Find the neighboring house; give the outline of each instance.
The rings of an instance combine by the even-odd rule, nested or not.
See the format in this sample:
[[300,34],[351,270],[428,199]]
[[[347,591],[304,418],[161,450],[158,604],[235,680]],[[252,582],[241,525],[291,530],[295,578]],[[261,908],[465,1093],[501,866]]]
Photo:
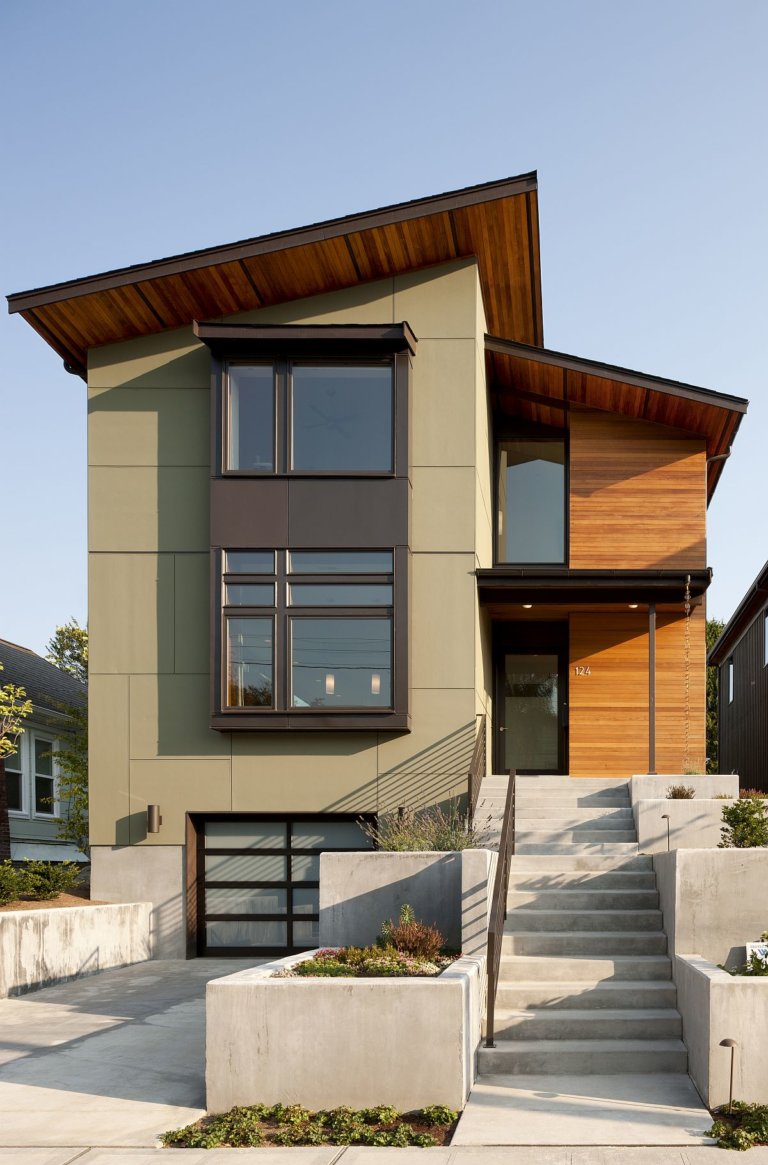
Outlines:
[[[109,900],[146,896],[157,902],[161,952],[265,953],[312,946],[317,935],[319,851],[365,845],[356,817],[462,795],[477,734],[488,731],[493,769],[611,776],[705,765],[705,512],[747,403],[730,396],[543,348],[536,175],[528,175],[14,295],[9,302],[89,385],[91,824],[94,895]],[[161,808],[160,832],[147,833],[150,804]]]
[[0,661],[4,669],[0,675],[0,683],[11,683],[23,687],[33,706],[32,714],[24,720],[24,730],[18,739],[17,753],[5,758],[5,775],[8,799],[11,845],[11,855],[14,860],[39,859],[54,861],[85,860],[84,855],[72,844],[58,840],[58,822],[66,814],[67,804],[59,798],[59,764],[54,754],[62,748],[68,733],[67,708],[79,706],[85,698],[84,685],[29,649],[0,638]]
[[768,563],[766,563],[744,597],[709,654],[709,664],[718,667],[718,704],[719,770],[739,773],[741,789],[755,788],[768,793]]

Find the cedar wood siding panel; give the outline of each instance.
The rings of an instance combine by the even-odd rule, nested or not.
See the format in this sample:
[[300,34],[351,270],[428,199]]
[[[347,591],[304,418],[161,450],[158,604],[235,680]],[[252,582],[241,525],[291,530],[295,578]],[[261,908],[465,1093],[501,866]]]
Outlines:
[[768,793],[768,668],[765,664],[764,623],[766,607],[762,608],[735,647],[730,658],[734,660],[734,700],[730,704],[728,698],[728,659],[719,668],[719,733],[720,753],[719,768],[722,773],[736,772],[740,775],[740,788],[757,788]]
[[[649,722],[648,629],[647,612],[572,613],[570,617],[569,718],[569,769],[572,776],[628,776],[648,770]],[[686,668],[685,619],[682,615],[662,613],[657,618],[656,657],[656,771],[681,772],[686,764],[703,768],[705,751],[705,679],[704,608],[700,605],[692,610],[689,629],[688,664]],[[576,667],[589,667],[590,674],[576,675]],[[688,714],[688,754],[686,759],[686,710]]]
[[570,567],[575,568],[697,568],[706,566],[705,518],[706,514],[706,457],[704,440],[685,438],[660,426],[599,412],[573,410],[570,415]]

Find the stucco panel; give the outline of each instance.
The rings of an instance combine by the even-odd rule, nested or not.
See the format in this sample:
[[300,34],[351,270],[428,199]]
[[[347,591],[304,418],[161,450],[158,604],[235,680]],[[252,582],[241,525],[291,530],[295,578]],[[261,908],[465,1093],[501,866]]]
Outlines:
[[477,300],[481,297],[476,261],[471,258],[396,277],[394,281],[394,317],[396,321],[407,320],[419,339],[459,337],[474,338],[477,321]]
[[465,689],[414,689],[412,693],[412,733],[397,736],[379,733],[378,758],[379,780],[379,805],[381,809],[395,808],[400,805],[425,805],[466,792],[466,778],[475,738],[475,699],[473,686]]
[[91,843],[105,845],[128,844],[129,785],[129,681],[127,675],[101,675],[91,673],[89,683],[89,830]]
[[233,809],[237,811],[282,812],[300,811],[317,812],[360,812],[376,809],[377,765],[376,733],[332,732],[303,732],[288,734],[270,733],[232,734]]
[[203,553],[180,554],[174,555],[174,613],[175,629],[174,652],[174,670],[178,673],[208,673],[210,665],[210,557],[207,551]]
[[159,388],[114,388],[100,392],[89,400],[88,443],[89,466],[210,466],[210,390],[185,387]]
[[130,756],[135,759],[152,759],[160,757],[190,757],[229,756],[231,748],[229,735],[212,730],[209,726],[209,675],[176,674],[172,675],[135,675],[130,677]]
[[104,467],[96,466],[89,471],[89,546],[92,551],[208,550],[208,501],[209,469],[205,467],[163,466],[158,468],[142,466]]
[[[231,779],[231,763],[229,757],[187,758],[189,757],[146,760],[132,760],[130,766],[131,794],[131,844],[143,842],[149,845],[181,845],[185,843],[185,812],[190,811],[226,812],[232,810]],[[159,804],[163,820],[159,834],[146,835],[146,806],[151,803]]]
[[208,351],[194,336],[189,327],[165,332],[90,350],[88,362],[89,395],[93,396],[106,389],[115,387],[210,388],[210,359]]
[[412,494],[412,534],[411,543],[413,551],[454,552],[475,553],[475,469],[470,467],[416,467],[411,471]]
[[412,685],[417,688],[465,688],[474,685],[473,655],[474,615],[476,595],[475,556],[468,554],[413,554],[412,559],[412,609],[414,613],[411,628],[411,651]]
[[473,395],[475,376],[475,346],[472,340],[461,339],[421,340],[413,366],[411,411],[412,420],[411,463],[416,466],[474,465],[474,425],[475,421]]
[[174,665],[173,557],[169,555],[141,554],[91,554],[89,565],[90,674],[172,672]]

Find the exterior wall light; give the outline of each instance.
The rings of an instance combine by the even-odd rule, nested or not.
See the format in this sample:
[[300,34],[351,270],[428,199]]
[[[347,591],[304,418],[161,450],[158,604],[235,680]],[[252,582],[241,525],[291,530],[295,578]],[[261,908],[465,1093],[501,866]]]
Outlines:
[[331,696],[335,694],[335,675],[329,672],[325,677],[325,691],[326,695]]
[[636,603],[632,603],[628,604],[629,608],[630,609],[634,610],[638,608],[638,604]]
[[732,1114],[733,1106],[733,1091],[734,1069],[735,1048],[738,1046],[736,1041],[731,1038],[727,1038],[720,1041],[720,1047],[730,1048],[731,1052],[730,1074],[729,1101],[728,1112]]
[[371,677],[371,695],[379,695],[381,690],[381,675],[375,672]]
[[527,603],[522,604],[522,605],[524,609],[531,609],[533,605],[534,604]]
[[666,820],[667,824],[667,851],[670,851],[670,814],[663,814],[661,819]]
[[160,811],[159,805],[150,803],[147,807],[147,833],[158,833],[163,820]]

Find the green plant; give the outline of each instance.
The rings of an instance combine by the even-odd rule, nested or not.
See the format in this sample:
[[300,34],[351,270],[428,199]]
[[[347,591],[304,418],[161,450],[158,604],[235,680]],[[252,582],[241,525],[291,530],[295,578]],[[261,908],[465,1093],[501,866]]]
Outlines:
[[753,788],[739,790],[739,797],[743,799],[755,799],[764,800],[768,795],[766,792]]
[[0,863],[0,905],[6,904],[18,898],[19,894],[19,883],[18,872],[9,859]]
[[739,974],[751,977],[768,977],[768,961],[764,960],[758,953],[752,952],[744,966],[740,969]]
[[437,1105],[433,1106],[429,1106],[419,1111],[418,1115],[428,1123],[438,1125],[449,1125],[458,1119],[458,1113],[443,1105]]
[[19,893],[35,900],[48,900],[56,897],[61,893],[68,891],[76,884],[81,872],[78,863],[72,862],[56,863],[29,859],[18,871]]
[[[58,711],[67,717],[68,729],[62,740],[62,748],[53,752],[59,771],[59,796],[65,810],[57,820],[57,836],[62,840],[73,843],[86,857],[89,853],[88,812],[88,706],[85,686],[82,701],[76,704],[59,704]],[[71,619],[67,624],[57,627],[54,636],[48,641],[46,659],[85,685],[88,677],[88,630],[80,627],[76,619]]]
[[377,943],[384,948],[391,946],[398,951],[418,957],[431,960],[437,956],[445,945],[445,939],[437,928],[417,921],[412,907],[405,903],[401,908],[398,924],[394,924],[391,919],[384,922]]
[[768,817],[766,813],[766,803],[763,798],[741,797],[730,805],[722,807],[722,816],[724,824],[721,828],[721,841],[718,848],[751,848],[768,846]]
[[320,950],[312,958],[304,960],[276,973],[274,977],[282,978],[311,977],[430,977],[438,974],[453,961],[455,956],[448,954],[437,954],[430,958],[398,950],[393,946],[376,946],[365,948],[333,948]]
[[694,787],[681,784],[672,785],[667,788],[666,795],[667,799],[691,799],[695,798],[696,792]]
[[381,814],[376,824],[360,819],[359,824],[364,833],[371,838],[378,849],[388,851],[433,851],[446,852],[475,848],[479,845],[478,834],[468,821],[467,815],[459,810],[457,802],[451,801],[447,810],[439,806],[417,809],[407,807]]
[[[31,713],[34,708],[23,687],[9,683],[0,686],[0,860],[10,859],[10,831],[6,779],[3,761],[17,752],[19,737],[24,730],[23,722]],[[0,662],[0,673],[4,667]]]
[[717,1140],[718,1147],[744,1151],[754,1146],[768,1144],[768,1105],[735,1101],[730,1112],[724,1107],[715,1110],[716,1119],[706,1135]]
[[[714,666],[706,668],[706,732],[707,772],[713,774],[718,772],[719,764],[718,709],[718,666]],[[725,622],[715,619],[707,619],[705,633],[707,655],[724,630]]]

